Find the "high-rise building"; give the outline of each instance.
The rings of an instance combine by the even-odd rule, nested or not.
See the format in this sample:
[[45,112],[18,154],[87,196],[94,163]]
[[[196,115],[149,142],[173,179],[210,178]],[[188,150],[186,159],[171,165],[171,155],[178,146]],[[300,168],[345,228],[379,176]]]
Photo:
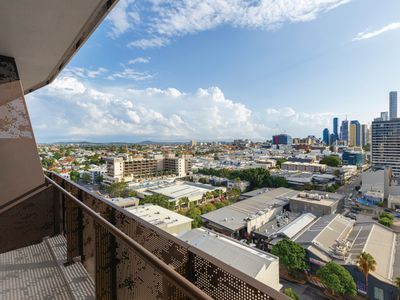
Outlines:
[[339,120],[336,116],[334,119],[333,117],[333,133],[335,136],[335,140],[338,140],[339,139],[338,124]]
[[352,146],[360,146],[361,144],[361,128],[360,124],[358,120],[352,120],[350,123],[350,135],[349,139],[350,141],[349,145]]
[[393,119],[397,118],[397,92],[395,91],[391,91],[389,94],[389,114],[390,120]]
[[381,112],[381,117],[380,117],[382,121],[388,121],[389,119],[389,113],[387,112]]
[[323,131],[323,142],[327,145],[331,144],[330,143],[330,135],[328,127],[327,129],[326,127]]
[[372,166],[373,168],[382,169],[385,167],[391,167],[394,176],[399,176],[400,174],[400,119],[392,119],[394,120],[386,121],[376,120],[372,122],[372,133],[371,150]]
[[346,143],[346,145],[349,141],[349,122],[346,118],[346,120],[343,120],[341,125],[340,132],[340,139]]
[[369,131],[368,124],[362,124],[361,127],[361,146],[366,146],[364,145],[368,144],[369,140]]

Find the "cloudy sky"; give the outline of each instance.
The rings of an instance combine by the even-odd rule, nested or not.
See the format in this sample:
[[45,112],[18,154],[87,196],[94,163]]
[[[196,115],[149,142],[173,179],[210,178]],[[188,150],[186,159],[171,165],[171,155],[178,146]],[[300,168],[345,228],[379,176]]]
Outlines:
[[368,124],[381,111],[388,110],[388,94],[390,90],[400,90],[400,0],[144,0],[120,0],[112,12],[65,69],[51,85],[26,97],[36,137],[39,142],[67,141],[72,140],[136,142],[144,140],[163,141],[212,140],[230,140],[235,138],[270,139],[272,134],[282,132],[301,137],[311,134],[320,136],[324,127],[331,127],[331,117],[355,119]]

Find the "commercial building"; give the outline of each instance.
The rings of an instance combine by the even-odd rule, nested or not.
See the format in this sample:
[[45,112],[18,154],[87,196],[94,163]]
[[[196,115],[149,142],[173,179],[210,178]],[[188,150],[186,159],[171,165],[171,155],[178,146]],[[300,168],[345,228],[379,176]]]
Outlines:
[[371,160],[372,167],[376,169],[382,169],[386,167],[391,167],[394,176],[396,177],[400,175],[400,129],[400,119],[394,119],[389,121],[384,121],[376,120],[372,122]]
[[277,188],[244,200],[237,202],[233,204],[202,215],[201,217],[205,226],[213,230],[235,238],[247,238],[251,232],[257,229],[271,220],[288,208],[289,198],[297,194],[299,192],[285,188]]
[[328,215],[336,213],[339,208],[343,205],[343,201],[345,196],[339,194],[316,191],[311,191],[309,192],[301,192],[294,196],[290,198],[289,203],[290,209],[292,212],[305,213],[311,213],[318,217],[324,215]]
[[391,91],[389,94],[389,116],[390,120],[398,118],[397,117],[397,91]]
[[362,166],[364,163],[365,157],[364,153],[360,151],[356,151],[344,150],[342,153],[342,160],[344,165],[351,165]]
[[367,124],[362,124],[361,127],[361,146],[365,146],[366,145],[370,142],[369,139],[369,129]]
[[343,120],[341,125],[340,132],[340,139],[347,145],[349,141],[349,122],[346,118],[346,120]]
[[286,145],[291,146],[292,144],[292,137],[290,135],[284,134],[277,134],[279,135],[275,135],[272,137],[272,141],[273,145]]
[[361,144],[361,129],[359,121],[355,120],[352,120],[350,123],[349,146],[360,146]]
[[333,120],[333,132],[335,139],[335,141],[339,139],[339,135],[338,128],[339,119],[336,117],[334,117]]
[[149,223],[154,225],[163,230],[173,235],[180,235],[185,233],[191,230],[191,224],[193,220],[187,217],[157,205],[149,204],[141,205],[138,206],[125,208],[128,212],[134,215],[139,217]]
[[253,247],[250,247],[245,244],[221,235],[215,232],[201,228],[197,228],[182,235],[179,238],[213,257],[220,260],[235,269],[279,291],[282,287],[279,281],[279,258],[269,253],[265,252]]
[[327,145],[331,144],[330,143],[330,137],[329,130],[328,128],[324,128],[323,133],[323,142]]
[[365,296],[366,292],[365,276],[361,272],[357,266],[357,256],[364,251],[372,255],[377,263],[375,271],[371,271],[368,278],[368,294],[371,299],[393,299],[393,295],[397,295],[397,288],[394,281],[400,274],[400,259],[398,241],[396,234],[390,229],[374,222],[356,223],[352,220],[338,214],[322,216],[305,231],[293,240],[302,246],[307,252],[311,270],[314,272],[327,263],[333,261],[342,265],[348,270],[353,277],[356,283],[358,293]]

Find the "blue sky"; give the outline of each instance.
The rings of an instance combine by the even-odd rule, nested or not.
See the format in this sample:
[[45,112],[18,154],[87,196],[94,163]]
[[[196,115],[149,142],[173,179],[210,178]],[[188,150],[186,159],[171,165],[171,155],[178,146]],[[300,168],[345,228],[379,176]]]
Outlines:
[[204,140],[229,140],[236,138],[270,139],[271,135],[278,132],[285,132],[294,136],[321,135],[323,127],[331,127],[332,117],[355,119],[368,124],[381,111],[388,110],[388,94],[390,90],[400,90],[400,2],[395,0],[280,0],[189,0],[181,1],[163,0],[121,0],[112,12],[54,82],[49,86],[26,97],[37,141],[42,142],[77,140],[102,141],[125,141],[129,142],[145,140],[169,141]]

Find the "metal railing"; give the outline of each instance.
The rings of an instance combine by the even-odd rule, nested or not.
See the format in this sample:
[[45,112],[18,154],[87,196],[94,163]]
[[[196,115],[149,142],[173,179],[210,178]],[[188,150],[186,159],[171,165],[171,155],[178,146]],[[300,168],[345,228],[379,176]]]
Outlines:
[[78,256],[89,273],[95,280],[97,299],[231,299],[247,299],[256,300],[279,299],[289,299],[284,295],[194,247],[175,237],[78,185],[54,173],[47,173],[46,180],[48,184],[54,186],[55,195],[61,203],[62,229],[67,239],[67,261],[72,263]]

